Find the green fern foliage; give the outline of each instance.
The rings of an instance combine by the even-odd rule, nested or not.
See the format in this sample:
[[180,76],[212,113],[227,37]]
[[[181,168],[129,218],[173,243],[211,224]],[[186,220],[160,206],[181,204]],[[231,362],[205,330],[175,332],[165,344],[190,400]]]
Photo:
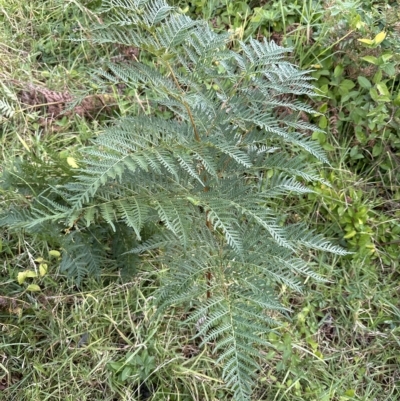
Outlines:
[[85,276],[96,274],[110,259],[117,265],[139,262],[135,255],[153,259],[168,268],[157,294],[158,311],[184,303],[194,305],[196,310],[189,319],[196,334],[204,344],[212,344],[222,368],[224,379],[238,401],[250,400],[254,378],[259,368],[259,349],[268,346],[267,334],[288,311],[279,304],[274,289],[280,284],[300,292],[303,278],[323,280],[304,259],[305,252],[318,251],[345,254],[344,250],[333,245],[301,224],[285,224],[284,207],[285,199],[311,192],[308,183],[320,180],[315,164],[328,161],[325,154],[308,132],[319,130],[300,117],[312,110],[298,98],[314,94],[309,76],[286,60],[287,51],[273,42],[252,40],[238,43],[239,51],[231,50],[231,37],[213,32],[205,21],[195,21],[182,14],[162,0],[105,0],[100,14],[103,24],[93,27],[93,42],[135,47],[141,52],[136,60],[128,63],[109,63],[95,76],[99,85],[124,84],[140,104],[137,115],[121,118],[104,129],[91,146],[82,150],[80,168],[67,175],[66,182],[56,182],[37,192],[29,210],[3,216],[1,223],[43,232],[58,227],[63,255],[61,267],[82,282]]
[[8,99],[0,99],[0,115],[8,118],[12,117],[15,113],[15,111],[13,107],[11,106],[7,100]]

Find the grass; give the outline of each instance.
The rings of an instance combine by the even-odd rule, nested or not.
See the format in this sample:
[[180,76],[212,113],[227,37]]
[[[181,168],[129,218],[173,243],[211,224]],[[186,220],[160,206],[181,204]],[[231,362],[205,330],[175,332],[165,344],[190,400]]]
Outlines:
[[[46,276],[41,283],[44,289],[38,297],[30,297],[26,292],[24,297],[16,297],[9,287],[7,292],[11,294],[9,313],[3,314],[2,325],[3,340],[1,344],[3,376],[2,380],[3,386],[0,399],[15,400],[53,400],[64,399],[95,400],[136,399],[138,388],[142,383],[142,393],[152,390],[152,399],[213,399],[211,393],[217,391],[214,385],[221,386],[220,379],[211,376],[213,363],[204,350],[200,351],[197,346],[189,341],[188,329],[179,324],[184,314],[175,313],[154,320],[151,294],[155,287],[154,272],[145,272],[124,284],[119,276],[104,275],[100,281],[87,282],[84,289],[77,291],[57,274]],[[149,371],[142,361],[126,358],[129,353],[142,358],[151,354],[154,360]],[[128,377],[120,377],[125,366],[133,367]],[[112,370],[111,365],[123,361],[119,370]],[[199,378],[203,386],[198,386]]]
[[[165,316],[156,316],[152,298],[162,266],[151,266],[135,275],[106,270],[99,280],[89,280],[79,289],[58,271],[57,257],[51,254],[47,244],[36,237],[1,229],[0,237],[0,400],[30,401],[59,400],[230,400],[231,396],[220,380],[210,344],[203,348],[193,339],[194,329],[182,323],[189,311],[172,308]],[[339,132],[328,132],[332,165],[324,174],[333,186],[332,193],[322,187],[316,189],[320,196],[308,198],[293,206],[293,212],[306,216],[315,228],[343,241],[356,253],[352,256],[332,260],[322,256],[309,255],[317,271],[329,280],[325,283],[306,283],[304,295],[281,288],[281,301],[292,309],[291,322],[283,322],[270,337],[271,348],[261,351],[263,366],[255,393],[255,399],[269,401],[328,401],[363,400],[392,401],[400,398],[400,320],[398,247],[400,234],[398,201],[392,196],[399,193],[398,180],[393,178],[389,187],[375,174],[359,176],[347,162],[351,139],[345,123]],[[0,92],[15,114],[12,118],[4,117],[0,130],[1,165],[16,157],[25,157],[28,151],[44,161],[54,154],[64,158],[95,136],[109,116],[107,107],[88,117],[60,115],[43,125],[43,107],[31,107],[21,102],[20,94],[31,85],[84,97],[90,94],[105,95],[94,84],[89,72],[120,51],[68,40],[71,35],[79,37],[94,16],[92,10],[96,2],[49,0],[27,3],[20,0],[0,1]],[[311,31],[324,32],[323,7],[310,8],[311,2],[304,2],[301,8],[276,0],[276,10],[280,10],[287,42],[295,46],[294,60],[306,67],[321,61],[317,56],[321,54],[318,41],[306,46]],[[235,28],[252,20],[250,15],[229,15],[227,2],[207,2],[203,15],[221,19],[220,29]],[[37,270],[41,259],[48,265],[48,272],[42,277],[29,278],[21,285],[17,282],[18,273],[27,269]],[[117,112],[129,112],[129,96],[122,91],[112,95]],[[0,203],[24,202],[24,193],[1,190]],[[272,22],[249,29],[255,35],[266,34],[265,26],[274,27]],[[41,292],[26,291],[29,283],[39,284]],[[294,31],[288,29],[296,18],[302,22]],[[362,208],[366,209],[366,215],[355,218],[353,213]],[[346,240],[342,239],[353,227],[357,234]],[[191,2],[192,11],[201,6],[201,0]],[[184,9],[186,3],[174,1]]]

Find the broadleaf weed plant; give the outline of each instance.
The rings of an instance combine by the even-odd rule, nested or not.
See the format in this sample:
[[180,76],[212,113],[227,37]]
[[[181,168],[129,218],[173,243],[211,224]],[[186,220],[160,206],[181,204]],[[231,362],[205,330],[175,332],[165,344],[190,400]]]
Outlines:
[[[76,277],[79,285],[86,275],[93,275],[112,258],[140,265],[140,259],[128,255],[137,255],[165,266],[156,298],[159,313],[172,306],[183,304],[192,311],[188,320],[203,344],[211,344],[223,373],[223,378],[237,401],[250,400],[254,377],[259,369],[260,347],[269,347],[268,334],[289,311],[277,301],[276,286],[282,285],[301,292],[301,278],[324,279],[311,269],[307,260],[311,252],[318,251],[344,255],[346,251],[332,244],[300,222],[289,223],[292,219],[284,214],[286,198],[310,193],[307,183],[321,181],[317,168],[319,162],[328,162],[321,146],[308,134],[319,129],[300,118],[304,112],[312,113],[313,109],[298,100],[299,96],[313,95],[314,90],[307,72],[301,71],[284,58],[288,51],[272,42],[252,40],[238,43],[238,51],[232,51],[230,35],[214,33],[205,21],[195,21],[170,6],[163,0],[103,0],[99,24],[93,28],[91,40],[134,49],[133,61],[110,63],[96,75],[98,85],[121,85],[135,95],[138,105],[136,114],[117,119],[104,129],[91,146],[81,150],[81,157],[69,159],[70,173],[50,185],[33,198],[29,208],[8,210],[0,219],[3,226],[20,227],[48,238],[61,249],[61,269]],[[30,174],[27,168],[20,174]]]

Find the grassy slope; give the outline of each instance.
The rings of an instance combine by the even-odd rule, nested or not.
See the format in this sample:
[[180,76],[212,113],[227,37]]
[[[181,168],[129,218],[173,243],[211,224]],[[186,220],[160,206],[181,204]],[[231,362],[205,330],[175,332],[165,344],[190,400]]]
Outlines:
[[[99,282],[89,281],[79,291],[57,272],[57,256],[49,254],[50,249],[34,238],[4,232],[0,233],[2,241],[0,280],[0,400],[134,400],[148,397],[154,400],[203,400],[230,399],[221,382],[207,349],[200,349],[190,338],[193,333],[181,325],[186,311],[172,311],[160,321],[152,322],[151,295],[157,281],[153,266],[128,281],[117,275],[106,272]],[[400,398],[399,337],[398,263],[384,247],[380,247],[374,258],[368,256],[315,261],[317,268],[331,280],[326,284],[307,283],[305,294],[298,295],[281,288],[282,301],[293,308],[293,322],[280,327],[280,337],[271,336],[270,340],[277,350],[264,350],[265,367],[260,376],[254,399],[299,401],[326,400],[395,400]],[[82,95],[96,92],[89,75],[89,69],[101,65],[102,60],[119,52],[66,40],[72,34],[78,37],[93,15],[75,1],[49,0],[29,3],[19,0],[1,1],[0,20],[0,76],[4,86],[0,91],[15,111],[14,118],[2,120],[0,144],[3,161],[29,151],[44,159],[49,151],[71,153],[98,131],[102,118],[59,118],[44,126],[41,111],[22,105],[13,94],[28,90],[31,85],[55,91]],[[344,223],[339,214],[333,220],[328,218],[333,205],[350,195],[369,211],[368,223],[372,228],[372,237],[387,221],[396,219],[395,211],[385,212],[386,199],[373,193],[367,179],[350,172],[343,162],[347,138],[340,131],[336,139],[330,138],[337,150],[331,152],[334,164],[336,198],[323,192],[325,199],[309,199],[297,206],[322,230],[338,236]],[[218,29],[234,28],[239,38],[245,32],[241,29],[250,16],[244,11],[231,9],[227,1],[209,1],[204,11]],[[30,280],[42,287],[41,293],[30,293],[17,283],[17,272],[38,267],[37,258],[44,258],[49,270],[44,277]],[[21,200],[22,194],[0,192],[0,201]],[[129,102],[116,94],[120,112],[129,112]],[[298,40],[308,34],[306,25]],[[353,194],[353,189],[361,189],[361,195]],[[254,36],[260,31],[252,27]],[[138,383],[147,383],[138,390]],[[194,5],[189,11],[196,12]]]

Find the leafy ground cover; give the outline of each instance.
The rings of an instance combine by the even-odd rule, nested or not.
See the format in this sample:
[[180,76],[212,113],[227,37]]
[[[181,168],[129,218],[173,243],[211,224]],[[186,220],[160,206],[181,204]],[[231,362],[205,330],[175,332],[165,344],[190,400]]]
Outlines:
[[[315,260],[315,270],[330,280],[324,284],[306,283],[305,294],[293,293],[284,287],[280,288],[281,301],[292,310],[292,321],[284,324],[268,339],[274,347],[265,351],[254,398],[262,400],[394,400],[399,398],[399,324],[400,320],[398,247],[400,242],[399,135],[399,9],[394,2],[236,1],[174,1],[185,13],[207,19],[217,31],[231,30],[234,40],[265,37],[294,48],[291,61],[313,71],[318,94],[312,101],[313,107],[324,114],[306,117],[327,131],[313,135],[329,153],[333,166],[320,171],[333,188],[319,184],[314,187],[316,193],[292,205],[292,218],[307,218],[317,230],[339,240],[355,254],[338,259],[320,258]],[[203,400],[230,399],[207,348],[201,348],[192,339],[193,329],[182,324],[188,311],[173,310],[154,321],[151,300],[161,266],[151,266],[134,276],[129,269],[105,271],[98,281],[90,279],[78,288],[59,271],[58,250],[51,248],[51,242],[2,229],[0,252],[2,264],[0,275],[0,400],[55,400],[60,399],[101,400]],[[27,159],[43,165],[43,175],[28,184],[38,192],[45,178],[67,174],[76,150],[94,137],[113,114],[127,115],[135,110],[134,95],[119,87],[103,94],[90,75],[92,70],[100,67],[105,60],[116,57],[128,61],[137,56],[132,48],[115,49],[72,40],[89,34],[88,25],[97,18],[92,12],[101,2],[48,0],[29,3],[13,0],[1,3],[0,26],[1,122],[0,135],[2,166],[14,158]],[[29,202],[22,185],[11,188],[3,175],[0,195],[3,206],[13,202],[25,208]]]

